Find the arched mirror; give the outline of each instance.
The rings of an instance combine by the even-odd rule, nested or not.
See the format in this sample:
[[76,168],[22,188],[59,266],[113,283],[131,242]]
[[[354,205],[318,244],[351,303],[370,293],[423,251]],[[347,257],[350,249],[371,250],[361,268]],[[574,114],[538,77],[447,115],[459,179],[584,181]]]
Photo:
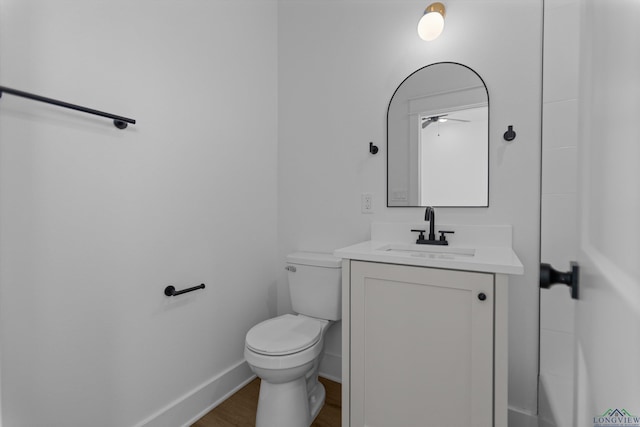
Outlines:
[[426,66],[414,72],[399,85],[390,101],[387,114],[387,207],[413,207],[428,206],[451,207],[488,207],[489,179],[488,161],[489,149],[489,106],[488,91],[481,77],[471,68],[457,63],[443,62]]

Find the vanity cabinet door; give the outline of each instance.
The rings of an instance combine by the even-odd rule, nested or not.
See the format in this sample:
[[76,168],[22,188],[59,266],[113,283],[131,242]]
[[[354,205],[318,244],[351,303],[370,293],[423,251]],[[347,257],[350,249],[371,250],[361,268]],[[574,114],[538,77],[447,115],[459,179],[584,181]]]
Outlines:
[[387,427],[391,426],[418,427],[476,426],[488,427],[493,425],[493,320],[494,274],[467,272],[388,264],[351,261],[351,357],[350,361],[351,427]]

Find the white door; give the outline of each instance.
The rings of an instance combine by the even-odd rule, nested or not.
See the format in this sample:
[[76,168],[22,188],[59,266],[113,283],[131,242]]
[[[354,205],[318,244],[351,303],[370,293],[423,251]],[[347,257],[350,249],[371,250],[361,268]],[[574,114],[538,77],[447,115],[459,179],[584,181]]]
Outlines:
[[640,44],[640,2],[636,0],[581,0],[582,11],[581,36],[580,129],[579,154],[579,232],[580,240],[579,261],[581,268],[581,295],[576,307],[576,348],[575,427],[624,425],[640,427]]

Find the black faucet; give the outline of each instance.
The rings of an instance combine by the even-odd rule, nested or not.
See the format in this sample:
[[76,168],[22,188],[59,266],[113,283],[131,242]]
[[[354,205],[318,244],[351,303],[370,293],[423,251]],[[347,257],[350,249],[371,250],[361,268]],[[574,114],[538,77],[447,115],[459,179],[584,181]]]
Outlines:
[[448,245],[448,241],[446,239],[446,233],[454,234],[454,231],[439,230],[440,236],[438,240],[436,240],[435,233],[435,210],[431,206],[426,207],[424,219],[430,223],[429,230],[429,234],[427,239],[425,239],[424,234],[425,230],[413,229],[410,231],[418,232],[420,233],[418,239],[416,240],[416,244],[443,245]]
[[427,206],[425,211],[424,220],[430,222],[429,230],[428,241],[435,241],[435,212],[432,206]]

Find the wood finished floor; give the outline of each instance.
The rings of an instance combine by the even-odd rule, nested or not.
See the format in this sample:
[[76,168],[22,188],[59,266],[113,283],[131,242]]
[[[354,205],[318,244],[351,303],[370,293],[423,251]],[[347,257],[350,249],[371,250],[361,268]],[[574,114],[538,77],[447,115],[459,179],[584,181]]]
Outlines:
[[[225,401],[219,405],[195,423],[191,427],[254,427],[259,393],[260,379],[256,378]],[[321,377],[319,379],[326,389],[326,402],[311,427],[341,427],[341,384]]]

